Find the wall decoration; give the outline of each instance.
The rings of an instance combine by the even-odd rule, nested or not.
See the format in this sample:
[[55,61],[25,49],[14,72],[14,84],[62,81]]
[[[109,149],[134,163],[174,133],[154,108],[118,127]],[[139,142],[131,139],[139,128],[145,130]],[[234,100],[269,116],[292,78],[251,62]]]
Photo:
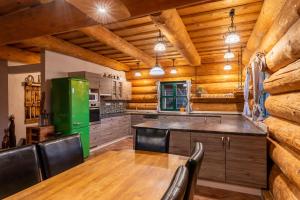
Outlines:
[[36,83],[33,76],[31,75],[30,75],[25,78],[25,82],[23,83],[24,87],[24,94],[25,102],[24,100],[25,112],[25,124],[37,123],[39,120],[40,113],[41,93],[41,85],[40,76],[38,76],[38,80]]

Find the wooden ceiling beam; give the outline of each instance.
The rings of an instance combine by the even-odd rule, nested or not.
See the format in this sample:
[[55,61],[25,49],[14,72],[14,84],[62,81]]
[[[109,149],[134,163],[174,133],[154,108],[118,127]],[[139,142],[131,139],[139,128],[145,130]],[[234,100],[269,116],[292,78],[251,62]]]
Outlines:
[[35,64],[40,63],[40,54],[27,51],[12,47],[8,46],[0,46],[0,59],[5,60],[13,61],[22,63],[31,64]]
[[81,29],[81,31],[93,38],[101,42],[130,56],[139,60],[149,66],[153,66],[155,63],[155,59],[150,56],[130,43],[125,40],[112,32],[103,26],[99,25],[100,26],[89,27]]
[[91,62],[111,68],[117,70],[128,71],[129,67],[115,60],[106,57],[89,50],[85,49],[66,41],[56,38],[52,36],[42,36],[44,37],[40,37],[22,41],[22,43],[23,43],[35,46],[49,50],[57,52],[78,58],[87,61]]
[[95,25],[96,22],[65,1],[63,0],[55,0],[55,1],[28,9],[23,10],[10,15],[0,16],[0,45],[6,44],[40,36],[44,35],[48,35],[61,32],[73,30],[81,27]]
[[161,31],[163,34],[168,40],[179,52],[188,62],[190,64],[194,66],[202,64],[201,63],[201,59],[191,39],[181,18],[175,8],[161,12],[162,13],[158,15],[153,15],[152,18],[153,21]]

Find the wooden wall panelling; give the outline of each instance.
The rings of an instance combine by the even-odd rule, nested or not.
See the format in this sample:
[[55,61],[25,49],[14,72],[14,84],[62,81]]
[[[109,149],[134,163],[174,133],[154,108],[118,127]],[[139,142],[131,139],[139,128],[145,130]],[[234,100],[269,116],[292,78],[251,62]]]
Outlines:
[[300,92],[296,92],[294,93],[290,93],[277,95],[268,97],[265,103],[266,108],[270,114],[270,115],[286,119],[293,122],[300,123],[300,110],[299,112],[300,104]]
[[280,144],[273,140],[269,138],[270,143],[269,150],[269,154],[272,159],[275,163],[285,175],[288,179],[300,189],[300,175],[299,177],[300,161],[299,156],[292,151],[288,149],[285,145]]
[[272,195],[274,199],[275,200],[298,200],[300,195],[300,191],[299,190],[294,184],[289,181],[287,177],[285,177],[285,176],[275,164],[272,168],[269,178],[270,188],[271,193],[272,191]]
[[192,110],[195,111],[217,111],[234,112],[242,112],[244,104],[242,103],[192,103]]
[[292,92],[300,90],[300,60],[297,61],[291,64],[286,67],[281,69],[273,74],[267,79],[264,82],[264,89],[268,92],[272,94],[277,94],[289,92]]
[[157,108],[157,103],[128,103],[127,109],[128,107],[128,109],[139,110],[156,110]]
[[290,28],[286,33],[276,44],[272,49],[266,56],[267,63],[268,65],[268,69],[273,72],[275,72],[280,69],[300,58],[300,40],[299,36],[300,28],[300,19],[298,19]]
[[300,125],[294,122],[271,116],[264,121],[268,129],[269,135],[269,137],[279,142],[287,145],[291,148],[296,150],[296,151],[300,152]]

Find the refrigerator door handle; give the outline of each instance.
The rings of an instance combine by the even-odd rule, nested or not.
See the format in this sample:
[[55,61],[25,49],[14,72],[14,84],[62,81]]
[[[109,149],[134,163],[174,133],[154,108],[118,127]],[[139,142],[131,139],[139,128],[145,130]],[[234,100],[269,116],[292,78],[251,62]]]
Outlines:
[[80,125],[82,123],[78,122],[74,122],[73,125]]

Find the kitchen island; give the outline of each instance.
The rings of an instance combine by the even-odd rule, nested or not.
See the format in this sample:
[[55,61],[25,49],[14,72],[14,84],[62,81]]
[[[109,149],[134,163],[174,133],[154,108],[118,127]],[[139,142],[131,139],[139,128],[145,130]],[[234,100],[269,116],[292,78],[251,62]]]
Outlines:
[[133,130],[139,128],[170,129],[170,134],[169,153],[187,156],[190,156],[196,142],[204,143],[205,154],[199,176],[200,179],[208,180],[256,188],[266,188],[267,182],[267,145],[266,132],[257,127],[247,119],[239,115],[230,115],[228,116],[221,116],[221,120],[201,120],[201,117],[192,118],[190,117],[184,120],[180,120],[181,118],[171,120],[157,120],[147,121],[143,123],[132,125]]

